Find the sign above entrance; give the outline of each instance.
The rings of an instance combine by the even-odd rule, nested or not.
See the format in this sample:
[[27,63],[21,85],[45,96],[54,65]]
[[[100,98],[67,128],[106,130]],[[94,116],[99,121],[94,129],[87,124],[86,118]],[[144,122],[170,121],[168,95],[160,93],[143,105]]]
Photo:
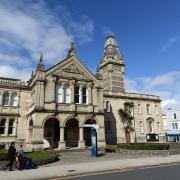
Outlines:
[[99,129],[99,125],[97,124],[85,124],[84,127],[90,127],[95,129]]

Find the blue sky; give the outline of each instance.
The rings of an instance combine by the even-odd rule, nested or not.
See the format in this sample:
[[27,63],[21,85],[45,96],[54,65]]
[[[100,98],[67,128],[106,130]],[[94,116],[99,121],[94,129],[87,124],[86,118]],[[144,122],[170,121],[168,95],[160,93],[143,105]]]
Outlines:
[[179,107],[180,103],[180,67],[179,63],[180,57],[180,0],[135,0],[137,1],[123,0],[100,1],[94,0],[64,0],[34,1],[18,0],[14,1],[0,0],[0,60],[1,64],[0,69],[0,76],[5,76],[19,78],[27,80],[37,63],[41,51],[44,56],[46,67],[50,66],[66,57],[66,53],[71,39],[74,39],[79,59],[95,74],[97,64],[102,56],[105,39],[107,35],[114,34],[116,37],[125,60],[126,66],[125,70],[126,84],[126,89],[133,92],[148,93],[160,95],[163,101],[162,107]]

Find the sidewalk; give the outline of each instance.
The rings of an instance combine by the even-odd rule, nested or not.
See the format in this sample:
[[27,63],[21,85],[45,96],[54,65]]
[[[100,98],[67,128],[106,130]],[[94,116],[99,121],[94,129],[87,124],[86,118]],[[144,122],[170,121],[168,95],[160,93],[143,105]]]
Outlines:
[[94,159],[93,159],[89,162],[79,162],[77,158],[78,163],[71,164],[70,162],[67,164],[55,163],[47,166],[39,167],[38,169],[19,171],[15,171],[11,172],[7,171],[5,172],[1,171],[0,174],[0,179],[7,180],[24,180],[45,179],[72,175],[88,173],[98,172],[111,170],[128,168],[146,166],[158,165],[162,164],[180,162],[180,155],[171,155],[173,156],[159,157],[144,158],[124,159],[110,159],[102,160],[102,158],[99,162],[98,158]]

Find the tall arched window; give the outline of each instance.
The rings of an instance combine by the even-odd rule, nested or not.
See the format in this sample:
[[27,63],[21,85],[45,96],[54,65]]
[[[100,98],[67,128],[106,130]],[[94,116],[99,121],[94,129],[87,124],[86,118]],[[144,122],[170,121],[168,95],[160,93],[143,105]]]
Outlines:
[[83,100],[82,98],[83,102],[84,103],[86,104],[87,102],[87,89],[88,88],[84,87],[82,89],[82,96]]
[[11,98],[11,105],[13,106],[17,106],[18,104],[18,100],[17,93],[12,93]]
[[80,95],[79,90],[80,90],[79,86],[75,86],[74,91],[74,97],[75,103],[80,103]]
[[8,106],[9,102],[9,93],[7,92],[6,91],[3,95],[3,100],[2,105],[4,106]]
[[0,119],[0,135],[4,135],[5,134],[6,124],[6,119],[2,119],[1,121]]
[[15,123],[14,119],[12,119],[9,121],[8,134],[9,135],[15,135]]
[[58,84],[56,86],[56,102],[58,103],[62,103],[62,85]]
[[70,103],[70,89],[68,85],[67,84],[64,88],[64,103]]

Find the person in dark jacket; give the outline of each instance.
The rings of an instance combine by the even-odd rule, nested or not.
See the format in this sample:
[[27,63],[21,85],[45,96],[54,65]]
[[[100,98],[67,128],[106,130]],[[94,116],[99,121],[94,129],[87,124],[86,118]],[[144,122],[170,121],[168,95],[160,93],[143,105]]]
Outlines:
[[8,153],[8,158],[9,162],[6,166],[5,169],[6,171],[7,167],[9,167],[9,171],[13,171],[12,167],[15,160],[16,152],[15,146],[15,142],[11,142],[11,145],[9,146]]

